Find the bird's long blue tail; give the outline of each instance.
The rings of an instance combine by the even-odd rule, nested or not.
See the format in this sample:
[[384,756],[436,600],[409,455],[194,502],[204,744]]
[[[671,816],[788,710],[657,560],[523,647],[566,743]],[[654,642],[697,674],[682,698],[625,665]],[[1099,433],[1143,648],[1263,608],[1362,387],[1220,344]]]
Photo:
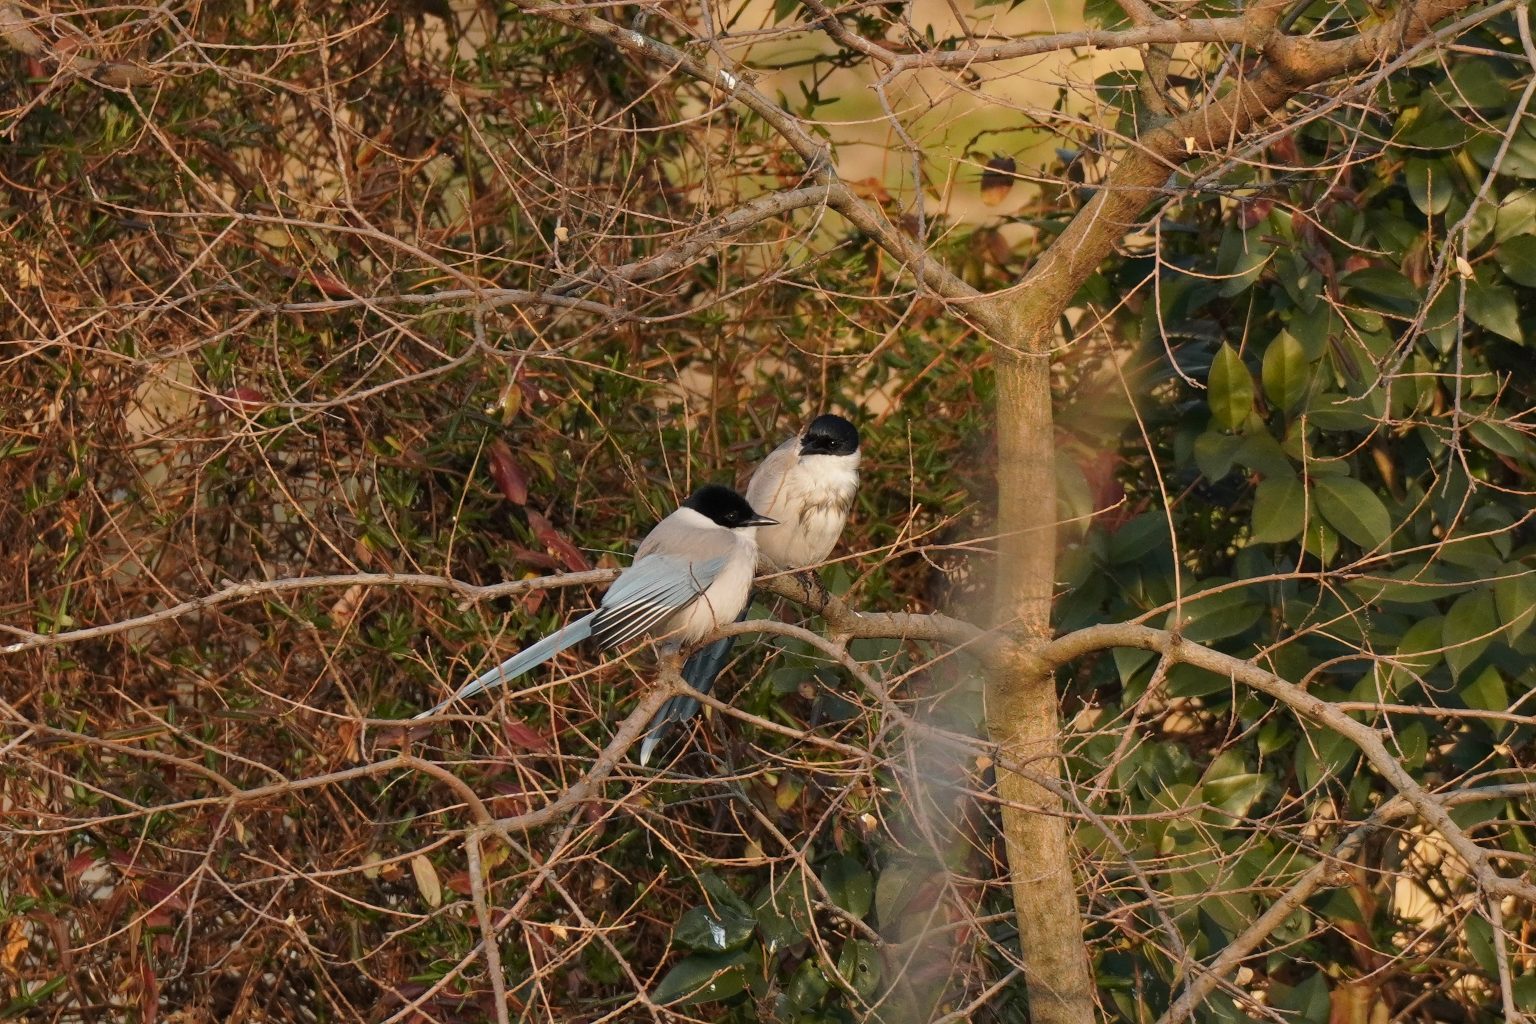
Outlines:
[[461,687],[451,698],[414,717],[418,719],[435,715],[454,703],[516,678],[543,663],[562,651],[587,638],[591,634],[594,612],[579,619],[506,660],[500,665]]
[[[672,730],[675,724],[685,722],[697,712],[700,706],[698,700],[690,695],[680,694],[669,699],[653,717],[639,753],[639,764],[646,766],[656,748]],[[715,680],[723,669],[733,647],[735,636],[728,636],[720,639],[694,653],[685,663],[681,675],[695,689],[703,693],[709,693]],[[736,622],[746,620],[750,605],[750,601],[737,617]]]

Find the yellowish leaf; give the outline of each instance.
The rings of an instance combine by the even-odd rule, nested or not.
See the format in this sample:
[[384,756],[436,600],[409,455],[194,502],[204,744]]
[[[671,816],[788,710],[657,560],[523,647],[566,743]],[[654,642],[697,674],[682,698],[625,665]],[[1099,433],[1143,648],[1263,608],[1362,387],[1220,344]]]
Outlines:
[[442,904],[442,885],[436,870],[429,859],[425,855],[419,854],[411,858],[412,872],[419,891],[429,906],[436,908]]

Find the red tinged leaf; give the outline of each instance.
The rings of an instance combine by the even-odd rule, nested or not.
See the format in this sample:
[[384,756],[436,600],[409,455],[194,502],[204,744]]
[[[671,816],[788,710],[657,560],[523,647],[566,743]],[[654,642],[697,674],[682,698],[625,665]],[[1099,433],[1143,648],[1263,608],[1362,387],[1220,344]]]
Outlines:
[[496,438],[489,446],[489,470],[503,496],[515,505],[526,506],[528,494],[528,485],[526,475],[514,458],[510,448],[505,441]]
[[406,727],[388,727],[381,730],[373,741],[382,748],[396,748],[403,749],[409,746],[413,741],[429,734],[436,727],[428,722],[424,722]]
[[1337,183],[1325,195],[1319,205],[1330,206],[1338,204],[1353,205],[1359,201],[1359,193],[1353,188],[1342,183]]
[[1126,499],[1126,491],[1117,473],[1121,461],[1114,453],[1102,452],[1095,456],[1080,461],[1079,465],[1092,494],[1093,508],[1100,516],[1099,523],[1112,534],[1134,514]]
[[146,902],[160,906],[169,910],[184,911],[187,905],[182,890],[182,883],[176,880],[155,878],[144,881],[140,888],[140,898]]
[[1346,275],[1361,270],[1371,267],[1375,263],[1367,256],[1360,253],[1354,253],[1348,257],[1345,261],[1341,272]]
[[1323,234],[1320,228],[1311,218],[1301,211],[1292,211],[1292,225],[1293,231],[1299,242],[1309,249],[1316,249],[1322,247]]
[[541,589],[529,592],[520,600],[520,606],[528,616],[537,615],[545,601],[549,592]]
[[98,855],[93,851],[87,851],[78,854],[70,860],[66,869],[66,875],[77,879],[98,862]]
[[515,717],[503,718],[502,727],[504,736],[513,747],[531,751],[547,751],[551,749],[550,743],[539,733]]
[[259,411],[268,404],[263,393],[253,388],[242,386],[237,386],[228,389],[211,398],[215,407],[237,412],[252,413]]
[[1246,230],[1254,228],[1266,218],[1275,205],[1274,199],[1264,198],[1257,198],[1243,203],[1240,210],[1239,222],[1242,228]]
[[133,853],[127,850],[113,849],[108,851],[108,859],[125,875],[142,874],[144,870]]
[[518,377],[518,387],[521,392],[524,406],[531,407],[537,404],[545,404],[551,395],[533,381],[522,376]]
[[880,180],[873,177],[848,182],[851,191],[861,198],[883,204],[890,202],[891,196]]
[[[562,560],[548,553],[535,551],[531,549],[516,546],[509,548],[510,552],[520,565],[538,569],[555,570],[562,566]],[[534,591],[530,593],[541,593],[541,591]]]
[[307,275],[309,282],[325,295],[334,298],[350,298],[353,294],[352,290],[335,278],[310,271]]
[[153,968],[148,959],[141,959],[139,965],[141,986],[139,994],[140,1020],[148,1024],[153,1024],[158,1020],[159,996],[158,980]]
[[575,545],[555,529],[548,519],[530,508],[527,512],[529,525],[534,535],[553,554],[559,559],[562,565],[570,571],[577,572],[591,570],[591,564]]

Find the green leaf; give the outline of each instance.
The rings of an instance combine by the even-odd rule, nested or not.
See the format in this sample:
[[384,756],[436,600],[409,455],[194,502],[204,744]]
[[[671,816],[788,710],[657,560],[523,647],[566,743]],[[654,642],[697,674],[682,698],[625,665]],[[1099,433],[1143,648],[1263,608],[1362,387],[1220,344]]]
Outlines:
[[[1144,557],[1154,551],[1168,550],[1170,546],[1168,519],[1163,511],[1153,511],[1140,514],[1123,525],[1109,537],[1107,549],[1107,558],[1111,565],[1132,565],[1140,563]],[[1202,436],[1224,437],[1227,435],[1203,435]]]
[[815,958],[811,957],[801,962],[791,979],[785,993],[795,1011],[806,1011],[820,1001],[830,989],[831,984],[823,974]]
[[1342,535],[1365,549],[1373,549],[1384,545],[1391,533],[1391,518],[1386,506],[1366,484],[1351,477],[1316,477],[1314,481],[1314,499],[1321,516]]
[[1500,154],[1503,142],[1498,132],[1481,132],[1469,139],[1466,148],[1467,154],[1483,167],[1491,169],[1497,158],[1499,172],[1510,177],[1528,179],[1536,176],[1536,141],[1527,132],[1517,132],[1511,137],[1509,148]]
[[1169,697],[1182,699],[1204,697],[1217,693],[1228,694],[1232,689],[1232,683],[1229,678],[1185,663],[1174,664],[1167,674],[1165,684],[1166,692]]
[[[1462,688],[1461,693],[1462,700],[1469,708],[1487,711],[1505,712],[1510,709],[1510,700],[1504,678],[1494,666],[1490,665],[1483,670],[1472,683]],[[1502,725],[1507,728],[1509,723],[1491,722],[1491,726]]]
[[878,990],[882,975],[882,962],[878,948],[873,944],[863,939],[849,939],[844,944],[838,956],[837,969],[842,978],[865,1000],[872,999]]
[[[1090,24],[1100,28],[1109,29],[1123,28],[1130,24],[1124,8],[1112,0],[1086,0],[1083,10],[1083,16]],[[1003,1],[1001,0],[988,0],[989,3]],[[979,3],[978,6],[987,6]]]
[[1297,339],[1288,333],[1282,333],[1266,347],[1262,365],[1262,381],[1265,394],[1273,405],[1285,412],[1294,409],[1304,398],[1310,378],[1309,367],[1303,347]]
[[1513,982],[1512,990],[1516,1004],[1520,1009],[1528,1012],[1536,1010],[1536,972],[1530,972],[1521,975]]
[[1400,271],[1386,267],[1370,266],[1343,277],[1343,283],[1349,287],[1352,294],[1357,292],[1377,300],[1371,303],[1373,308],[1407,315],[1415,312],[1424,297],[1421,290],[1416,288]]
[[[1193,594],[1181,607],[1186,620],[1180,630],[1186,638],[1197,642],[1206,643],[1242,633],[1258,621],[1264,610],[1264,606],[1255,601],[1245,589],[1231,589],[1200,600]],[[1175,627],[1174,612],[1170,612],[1167,625],[1170,629]]]
[[1279,477],[1293,475],[1292,463],[1283,448],[1267,430],[1256,430],[1243,436],[1243,442],[1234,456],[1236,462],[1267,477]]
[[1473,958],[1488,975],[1496,975],[1498,969],[1492,929],[1487,920],[1476,914],[1469,914],[1462,925],[1468,946]]
[[1243,436],[1210,431],[1205,431],[1196,438],[1193,445],[1193,453],[1196,466],[1207,479],[1213,482],[1221,480],[1230,472],[1236,456],[1244,444]]
[[1251,522],[1251,536],[1254,541],[1265,543],[1281,543],[1290,541],[1301,534],[1304,524],[1306,498],[1304,485],[1294,477],[1265,479],[1256,490]]
[[1303,1022],[1323,1022],[1329,1019],[1330,1002],[1328,981],[1323,971],[1316,971],[1293,988],[1282,985],[1275,985],[1271,1003],[1277,1008],[1288,1012],[1286,1017]]
[[1235,430],[1244,423],[1252,412],[1255,392],[1251,374],[1236,351],[1224,342],[1213,362],[1208,381],[1208,402],[1214,418],[1219,425],[1229,430]]
[[1306,729],[1306,736],[1299,745],[1296,766],[1298,780],[1306,790],[1310,791],[1327,780],[1340,778],[1355,759],[1358,750],[1346,737],[1327,729],[1318,727]]
[[1399,759],[1403,766],[1411,772],[1416,772],[1423,767],[1428,753],[1428,734],[1426,726],[1420,721],[1415,721],[1395,731],[1396,744],[1399,754]]
[[1313,516],[1308,520],[1302,539],[1303,550],[1315,556],[1325,566],[1333,561],[1339,546],[1339,534],[1319,517]]
[[744,916],[752,916],[753,909],[738,895],[729,886],[725,881],[712,871],[706,870],[699,873],[699,880],[712,905],[719,907],[732,909]]
[[[916,898],[923,894],[933,876],[934,868],[926,863],[908,858],[893,859],[882,868],[876,885],[874,906],[882,931],[895,935],[902,922],[910,916],[909,909]],[[919,918],[930,907],[926,904],[916,908]]]
[[1231,271],[1232,275],[1222,280],[1218,287],[1218,293],[1225,297],[1237,295],[1248,289],[1258,278],[1273,255],[1275,249],[1272,245],[1260,242],[1249,242],[1239,254]]
[[694,954],[678,962],[663,978],[651,995],[652,1000],[658,1003],[685,1006],[703,1002],[726,999],[741,993],[746,987],[746,968],[751,959],[751,951],[742,950],[723,954]]
[[1442,631],[1442,642],[1445,648],[1445,659],[1454,677],[1459,678],[1461,671],[1474,662],[1489,646],[1499,626],[1494,597],[1491,589],[1481,589],[1463,595],[1454,602],[1444,619]]
[[1454,180],[1449,159],[1435,161],[1412,158],[1407,161],[1404,172],[1410,196],[1418,209],[1426,215],[1439,215],[1448,207],[1454,191]]
[[1310,311],[1299,310],[1293,314],[1287,323],[1287,332],[1293,335],[1302,345],[1307,359],[1311,361],[1321,358],[1327,350],[1329,339],[1345,329],[1343,318],[1329,303],[1320,302]]
[[1401,145],[1427,149],[1449,149],[1464,145],[1474,133],[1474,129],[1449,111],[1444,104],[1431,95],[1426,95],[1419,106],[1405,108],[1400,115],[1392,135],[1394,141]]
[[1136,673],[1156,658],[1155,652],[1137,648],[1117,647],[1111,652],[1122,685],[1129,685]]
[[1218,808],[1232,817],[1240,818],[1246,815],[1252,806],[1265,791],[1269,782],[1269,776],[1255,773],[1244,773],[1205,783],[1202,788],[1204,802]]
[[1473,420],[1468,427],[1470,433],[1479,443],[1493,451],[1511,458],[1528,460],[1530,452],[1530,443],[1522,433],[1510,427],[1507,423],[1487,420]]
[[1466,313],[1472,321],[1493,332],[1516,342],[1524,342],[1518,315],[1518,306],[1514,295],[1510,288],[1473,279],[1466,282]]
[[1315,397],[1310,404],[1307,414],[1310,423],[1325,431],[1368,431],[1374,425],[1360,402],[1345,395],[1329,394]]
[[753,903],[760,936],[770,954],[796,943],[809,934],[812,926],[812,916],[806,890],[806,878],[797,870],[782,876],[759,891]]
[[870,873],[856,858],[846,854],[839,854],[830,859],[821,869],[820,878],[835,905],[857,918],[862,919],[867,915],[872,905],[874,888],[874,882]]
[[1536,571],[1525,570],[1520,574],[1503,577],[1494,583],[1493,590],[1497,612],[1504,626],[1506,642],[1512,643],[1522,636],[1536,619]]
[[700,905],[689,909],[674,926],[673,935],[674,941],[698,952],[722,953],[737,949],[746,944],[757,926],[756,916],[744,914],[737,908],[723,905],[712,908]]
[[1449,81],[1436,86],[1435,92],[1448,107],[1467,107],[1494,108],[1507,104],[1510,97],[1510,83],[1499,75],[1498,68],[1493,61],[1477,58],[1463,58],[1450,62]]
[[1508,278],[1520,285],[1536,288],[1536,235],[1518,235],[1501,242],[1495,250],[1495,257],[1500,267]]
[[1496,242],[1503,243],[1516,237],[1536,231],[1536,189],[1512,189],[1498,204],[1498,211],[1494,235]]

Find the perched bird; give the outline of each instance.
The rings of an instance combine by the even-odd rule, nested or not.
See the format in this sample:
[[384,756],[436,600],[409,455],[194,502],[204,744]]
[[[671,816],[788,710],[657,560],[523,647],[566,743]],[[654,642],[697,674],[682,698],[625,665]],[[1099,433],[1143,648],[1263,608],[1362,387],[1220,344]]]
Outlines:
[[709,485],[697,489],[681,506],[654,527],[639,546],[634,562],[617,577],[602,599],[599,608],[522,651],[459,689],[450,699],[415,717],[433,716],[451,704],[518,677],[589,636],[601,649],[622,644],[648,632],[676,648],[690,644],[737,618],[747,606],[758,556],[757,528],[778,526],[776,519],[757,513],[745,497],[725,486]]
[[[758,531],[757,544],[763,561],[776,571],[801,571],[825,561],[839,538],[857,490],[860,456],[858,431],[850,421],[833,414],[823,414],[771,452],[754,471],[747,488],[747,499],[753,508],[778,520],[776,525]],[[683,668],[683,678],[698,691],[708,693],[733,648],[734,637],[726,637],[693,654]],[[690,718],[700,707],[696,698],[681,694],[669,700],[655,715],[640,749],[640,764],[645,765],[674,724]],[[746,605],[739,615],[745,619]]]

